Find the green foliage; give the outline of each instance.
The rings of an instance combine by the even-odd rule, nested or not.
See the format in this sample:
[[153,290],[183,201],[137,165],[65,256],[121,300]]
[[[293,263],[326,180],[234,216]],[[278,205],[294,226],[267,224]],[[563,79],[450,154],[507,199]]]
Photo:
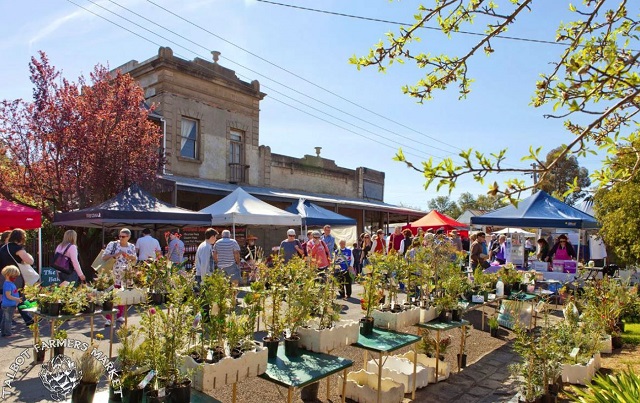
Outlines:
[[380,264],[380,260],[385,258],[381,255],[373,254],[370,258],[370,263],[368,267],[372,271],[368,274],[362,274],[359,278],[358,282],[362,285],[363,289],[361,304],[362,307],[365,311],[365,317],[371,317],[373,311],[378,305],[384,293],[382,287],[384,279],[384,275]]
[[436,210],[441,213],[445,214],[451,217],[455,218],[459,217],[462,212],[458,206],[455,201],[451,200],[449,196],[438,196],[428,201],[428,208],[431,210]]
[[[286,292],[286,307],[284,315],[284,319],[285,325],[290,334],[296,333],[299,328],[305,325],[310,318],[312,310],[315,305],[318,287],[316,287],[315,274],[313,270],[309,268],[304,260],[296,257],[287,262],[284,268],[289,274],[288,286]],[[331,299],[330,304],[333,299],[331,294]]]
[[273,266],[260,271],[265,273],[264,280],[268,286],[265,291],[265,309],[263,314],[264,320],[268,330],[268,336],[272,338],[280,338],[284,328],[284,324],[282,312],[282,303],[285,298],[289,277],[281,256],[275,256],[273,260]]
[[499,328],[499,323],[497,317],[494,315],[489,317],[487,322],[490,329],[495,329]]
[[[640,175],[633,175],[630,180],[618,182],[608,189],[601,189],[596,192],[593,200],[595,213],[602,226],[599,232],[607,246],[615,255],[619,263],[634,264],[640,260],[640,223],[640,209],[638,209],[638,196],[640,192]],[[615,159],[620,169],[633,170],[639,159],[629,150],[621,149],[619,157]]]
[[570,395],[573,401],[584,403],[607,403],[611,402],[624,403],[635,403],[640,401],[640,377],[628,368],[627,370],[615,375],[606,375],[598,374],[591,383],[587,385],[586,389],[581,389],[574,387]]
[[[574,155],[565,155],[559,158],[557,157],[564,151],[562,146],[552,150],[547,155],[545,164],[550,166],[552,162],[557,159],[555,164],[538,184],[538,188],[548,193],[570,205],[574,205],[578,201],[586,195],[586,191],[591,183],[587,169],[579,166],[578,158]],[[575,178],[577,187],[570,191]]]
[[[454,189],[460,177],[471,176],[482,185],[490,174],[506,173],[515,176],[500,184],[489,181],[488,194],[502,196],[511,203],[516,203],[523,191],[533,188],[522,179],[523,174],[536,173],[544,183],[555,167],[572,156],[583,158],[599,149],[606,154],[601,168],[592,173],[591,179],[601,187],[607,187],[633,177],[640,167],[638,163],[625,167],[616,164],[615,159],[623,150],[637,159],[640,130],[636,120],[640,92],[638,19],[636,9],[628,10],[626,0],[583,1],[579,6],[567,2],[568,9],[575,14],[575,20],[561,23],[556,34],[556,41],[565,44],[565,50],[557,60],[542,61],[541,66],[549,66],[550,72],[543,73],[535,84],[532,107],[553,106],[553,113],[545,117],[564,119],[564,126],[570,136],[567,143],[552,161],[541,158],[542,147],[532,147],[522,160],[536,163],[537,168],[505,168],[506,153],[504,149],[488,155],[471,149],[461,151],[457,156],[463,161],[457,164],[450,157],[437,163],[430,159],[418,165],[406,160],[401,148],[393,159],[423,174],[426,188],[436,183],[437,189],[448,187],[449,191]],[[434,1],[431,6],[419,6],[412,25],[400,28],[398,33],[388,32],[385,40],[375,44],[365,56],[352,56],[348,61],[358,68],[375,66],[383,73],[395,62],[412,64],[427,71],[414,85],[404,85],[401,91],[421,102],[432,99],[437,91],[456,86],[462,99],[469,94],[473,80],[468,75],[472,60],[483,52],[488,56],[497,50],[491,42],[511,26],[521,20],[520,16],[535,6],[542,7],[531,0],[461,1]],[[459,55],[431,53],[422,45],[418,45],[420,28],[436,23],[444,36],[448,37],[472,24],[486,27],[483,35]],[[579,175],[566,182],[567,192],[583,191],[584,182],[579,182]]]

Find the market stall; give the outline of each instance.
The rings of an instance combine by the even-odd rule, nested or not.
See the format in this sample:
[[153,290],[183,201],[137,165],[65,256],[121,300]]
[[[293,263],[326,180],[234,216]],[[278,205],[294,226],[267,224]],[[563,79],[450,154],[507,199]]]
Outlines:
[[27,230],[38,229],[38,271],[40,272],[42,265],[42,253],[41,249],[42,245],[41,236],[41,211],[18,204],[10,202],[6,200],[0,200],[0,231],[11,230],[17,228]]
[[[521,201],[516,205],[510,205],[484,215],[470,218],[472,225],[487,225],[509,227],[573,229],[581,231],[588,229],[596,229],[599,225],[594,217],[555,198],[543,191],[540,191]],[[580,261],[579,254],[575,260]],[[580,251],[579,244],[577,250]]]

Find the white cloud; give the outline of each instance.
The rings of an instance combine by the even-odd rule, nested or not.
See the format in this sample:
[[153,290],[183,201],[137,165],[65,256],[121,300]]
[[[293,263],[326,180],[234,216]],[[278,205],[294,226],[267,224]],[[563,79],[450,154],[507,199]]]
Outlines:
[[29,41],[29,47],[46,37],[52,34],[66,24],[86,15],[87,13],[84,9],[79,9],[71,13],[56,19],[34,34]]

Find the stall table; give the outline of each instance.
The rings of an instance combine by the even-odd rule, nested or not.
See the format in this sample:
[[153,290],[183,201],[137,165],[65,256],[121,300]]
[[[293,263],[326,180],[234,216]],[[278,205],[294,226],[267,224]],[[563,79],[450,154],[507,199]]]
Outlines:
[[[437,384],[439,373],[439,352],[440,335],[441,331],[445,331],[457,328],[462,328],[462,336],[460,352],[460,358],[463,354],[466,335],[466,327],[470,325],[469,321],[462,319],[461,321],[441,322],[433,322],[417,324],[418,327],[426,329],[430,331],[436,331],[436,361],[435,378]],[[458,373],[460,370],[461,364],[462,363],[458,362]]]
[[[90,335],[91,343],[93,343],[94,337],[94,316],[103,315],[106,313],[117,314],[117,308],[109,312],[105,312],[101,310],[97,310],[93,313],[81,313],[73,315],[65,315],[53,316],[41,313],[35,308],[24,309],[24,311],[31,313],[35,316],[34,321],[39,317],[50,322],[50,338],[53,339],[55,332],[55,321],[66,321],[80,319],[85,320],[83,319],[90,318]],[[110,326],[109,347],[109,359],[112,355],[114,326]],[[35,343],[39,335],[38,329],[34,333],[34,343]],[[53,349],[50,349],[50,358],[53,358]]]
[[330,382],[330,376],[343,370],[342,402],[345,403],[345,394],[347,375],[346,370],[353,365],[353,361],[343,358],[304,350],[300,350],[300,355],[296,357],[290,357],[285,355],[284,346],[280,345],[277,353],[277,357],[268,360],[266,372],[260,375],[260,377],[281,386],[288,387],[288,395],[287,402],[291,403],[293,398],[293,394],[296,388],[301,388],[316,382],[327,377],[327,401],[329,396]]
[[[413,345],[414,354],[417,354],[416,343],[420,341],[421,337],[416,335],[388,330],[374,328],[372,334],[367,336],[360,334],[358,340],[353,346],[364,350],[364,364],[365,370],[368,360],[368,351],[378,353],[378,357],[373,359],[378,367],[378,378],[377,401],[380,402],[380,393],[382,374],[383,360],[383,356],[407,346]],[[415,399],[416,383],[416,377],[417,359],[414,358],[412,399]]]

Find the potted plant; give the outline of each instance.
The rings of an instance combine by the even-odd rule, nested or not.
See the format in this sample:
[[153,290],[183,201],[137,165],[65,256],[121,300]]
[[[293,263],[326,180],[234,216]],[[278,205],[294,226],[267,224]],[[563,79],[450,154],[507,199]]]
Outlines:
[[46,353],[46,346],[42,342],[40,337],[39,324],[37,320],[33,324],[29,325],[29,329],[33,332],[34,336],[34,347],[33,345],[34,353],[34,363],[40,363],[44,362],[45,357]]
[[429,357],[434,357],[440,360],[440,361],[444,361],[447,349],[452,344],[452,338],[448,335],[440,339],[439,343],[433,337],[429,331],[425,331],[421,329],[420,335],[422,336],[422,340],[418,344],[418,352],[426,355]]
[[161,349],[166,365],[158,375],[166,381],[165,388],[167,401],[177,403],[190,401],[191,389],[191,381],[188,376],[183,370],[183,359],[181,353],[188,345],[189,327],[184,325],[193,323],[195,316],[191,307],[192,302],[192,284],[189,279],[181,274],[172,274],[168,280],[169,301],[173,302],[167,311],[158,310],[161,331]]
[[64,355],[64,349],[65,347],[63,343],[68,338],[67,331],[60,328],[63,323],[62,321],[54,321],[56,329],[57,329],[54,334],[54,338],[57,342],[54,348],[54,356],[60,355]]
[[[75,358],[76,367],[82,374],[80,382],[72,392],[72,403],[92,403],[98,383],[105,370],[105,368],[99,360],[91,354],[92,350],[98,348],[99,343],[94,343],[91,347],[84,352],[76,359]],[[102,338],[102,334],[97,334],[95,339],[99,340]]]
[[[284,318],[285,336],[284,340],[285,348],[285,354],[289,356],[297,356],[300,337],[298,330],[307,323],[311,316],[311,312],[314,305],[317,288],[313,273],[306,265],[304,260],[300,259],[293,259],[285,265],[285,269],[288,273],[289,277],[288,286],[285,293],[287,302],[284,314]],[[332,294],[329,303],[333,304],[333,296]]]
[[145,269],[147,278],[146,282],[147,282],[149,289],[149,298],[154,305],[159,305],[163,303],[165,298],[167,281],[170,273],[170,262],[167,257],[163,256],[154,261],[146,261],[141,264]]
[[383,275],[377,263],[378,257],[372,256],[370,263],[370,274],[365,274],[360,276],[359,281],[363,288],[363,292],[361,296],[361,306],[365,313],[364,317],[360,321],[360,334],[365,335],[363,336],[371,335],[373,331],[374,321],[372,314],[373,310],[380,304],[381,299],[384,295],[382,288]]
[[113,287],[114,281],[112,273],[107,271],[100,271],[97,277],[93,280],[92,284],[94,288],[98,291],[104,291],[109,289]]
[[109,289],[98,293],[97,303],[101,306],[102,311],[106,312],[110,312],[114,309],[114,305],[119,301],[119,297],[117,295],[117,289],[112,287]]
[[109,386],[109,401],[116,401],[122,397],[122,399],[131,402],[141,402],[143,397],[143,390],[138,387],[140,381],[144,378],[145,371],[143,364],[145,357],[144,351],[140,346],[140,332],[137,327],[128,325],[123,325],[116,331],[121,344],[117,351],[116,367],[118,368],[119,376],[117,379],[111,379]]
[[207,276],[204,279],[200,293],[200,300],[199,304],[202,309],[203,315],[202,323],[205,332],[211,336],[209,338],[210,342],[209,349],[211,350],[212,360],[216,362],[225,356],[224,349],[224,344],[226,332],[227,316],[231,313],[232,305],[233,291],[229,281],[222,271],[218,270]]
[[267,336],[263,338],[263,343],[268,349],[268,358],[276,358],[281,335],[284,329],[282,310],[282,302],[286,295],[286,289],[288,285],[288,274],[285,268],[281,257],[276,257],[273,261],[273,266],[267,270],[263,270],[266,274],[264,281],[270,285],[265,291],[265,300],[264,321],[267,327]]
[[494,337],[498,337],[499,325],[498,318],[494,315],[493,315],[488,318],[488,324],[490,331],[491,336]]
[[498,275],[502,280],[504,284],[504,295],[509,296],[512,291],[518,291],[520,282],[522,281],[522,276],[520,272],[514,267],[512,263],[508,263],[501,267],[498,272]]
[[470,336],[472,327],[471,325],[469,326],[464,326],[460,328],[461,332],[460,348],[462,352],[456,354],[458,366],[460,368],[466,368],[467,364],[467,355],[465,352],[466,343],[466,339]]

